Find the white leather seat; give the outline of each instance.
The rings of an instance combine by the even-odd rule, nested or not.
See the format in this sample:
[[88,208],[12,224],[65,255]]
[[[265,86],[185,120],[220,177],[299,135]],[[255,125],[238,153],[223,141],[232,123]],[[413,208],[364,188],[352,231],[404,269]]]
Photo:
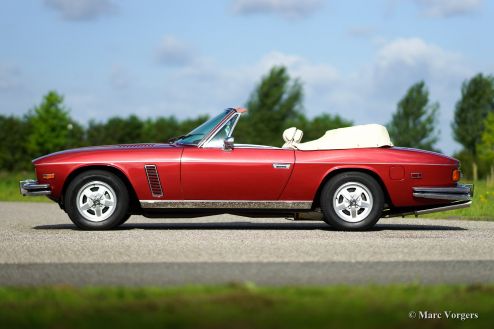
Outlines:
[[302,139],[303,135],[303,131],[300,130],[295,127],[293,127],[286,129],[283,133],[283,138],[285,142],[285,143],[282,148],[290,148],[295,149],[295,148],[294,144],[299,143]]

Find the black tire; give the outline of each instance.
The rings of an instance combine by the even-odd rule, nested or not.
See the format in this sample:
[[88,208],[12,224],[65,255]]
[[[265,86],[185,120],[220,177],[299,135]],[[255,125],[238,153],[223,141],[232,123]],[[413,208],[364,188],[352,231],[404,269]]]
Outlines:
[[[129,194],[126,186],[119,177],[110,172],[102,170],[90,170],[77,175],[69,184],[65,193],[65,209],[73,223],[79,228],[85,230],[106,230],[114,228],[122,224],[130,217],[129,212]],[[77,205],[82,204],[93,205],[88,209],[83,209]],[[90,195],[95,197],[86,197],[88,192],[95,193]],[[112,202],[113,206],[106,206],[106,202]]]
[[129,213],[125,215],[122,219],[122,220],[119,225],[121,225],[125,223],[131,216],[131,214]]
[[[337,175],[326,182],[321,192],[320,201],[321,208],[324,215],[324,221],[333,227],[339,230],[366,230],[372,228],[381,217],[384,204],[384,194],[380,185],[372,176],[361,172],[349,171]],[[350,198],[345,197],[344,194],[350,197]],[[352,194],[352,188],[355,193]],[[357,191],[358,188],[362,189]]]

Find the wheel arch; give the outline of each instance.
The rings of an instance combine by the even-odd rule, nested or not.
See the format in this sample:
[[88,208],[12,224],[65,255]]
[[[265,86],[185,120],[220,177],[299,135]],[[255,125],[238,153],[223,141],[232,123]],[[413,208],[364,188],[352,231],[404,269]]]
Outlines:
[[75,177],[84,172],[92,170],[100,170],[109,172],[114,174],[122,180],[126,187],[129,193],[130,203],[130,208],[131,212],[135,212],[140,209],[140,205],[138,201],[137,195],[130,181],[125,173],[119,168],[113,166],[107,165],[85,165],[87,166],[82,166],[75,169],[69,174],[65,180],[61,191],[59,204],[62,209],[65,209],[64,204],[65,192],[70,183]]
[[369,168],[365,167],[341,167],[339,168],[335,168],[329,171],[325,176],[321,182],[318,188],[314,197],[313,204],[314,208],[320,207],[320,196],[323,188],[326,183],[338,174],[346,172],[359,172],[367,174],[374,178],[380,186],[384,194],[385,203],[392,207],[392,202],[390,197],[386,186],[383,180],[379,174],[373,170]]

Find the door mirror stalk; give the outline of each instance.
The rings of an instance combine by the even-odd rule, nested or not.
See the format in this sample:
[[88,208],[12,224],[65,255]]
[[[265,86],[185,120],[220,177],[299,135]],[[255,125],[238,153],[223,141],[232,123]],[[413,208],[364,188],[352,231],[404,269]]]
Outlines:
[[228,137],[224,139],[224,144],[223,149],[226,151],[230,151],[234,149],[234,137]]

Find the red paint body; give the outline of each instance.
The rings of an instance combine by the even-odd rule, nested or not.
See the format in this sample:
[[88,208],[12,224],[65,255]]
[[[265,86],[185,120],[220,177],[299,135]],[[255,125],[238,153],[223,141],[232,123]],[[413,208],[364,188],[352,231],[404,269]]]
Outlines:
[[[136,144],[82,148],[59,152],[33,160],[39,183],[49,183],[52,189],[51,198],[63,205],[63,191],[73,174],[93,167],[112,167],[126,177],[139,200],[292,200],[315,201],[319,188],[329,175],[342,170],[364,170],[374,175],[382,184],[389,198],[390,206],[394,208],[417,207],[439,203],[435,200],[417,199],[412,196],[412,187],[447,187],[457,185],[452,179],[452,171],[459,166],[458,160],[439,154],[425,151],[392,147],[388,148],[380,148],[310,151],[256,147],[236,147],[231,151],[193,146],[168,144]],[[149,163],[157,166],[163,189],[164,195],[157,198],[152,196],[144,168]],[[288,169],[274,169],[273,163],[291,164]],[[55,179],[45,180],[42,176],[49,173],[55,173]],[[411,173],[421,173],[421,178],[411,178]]]

